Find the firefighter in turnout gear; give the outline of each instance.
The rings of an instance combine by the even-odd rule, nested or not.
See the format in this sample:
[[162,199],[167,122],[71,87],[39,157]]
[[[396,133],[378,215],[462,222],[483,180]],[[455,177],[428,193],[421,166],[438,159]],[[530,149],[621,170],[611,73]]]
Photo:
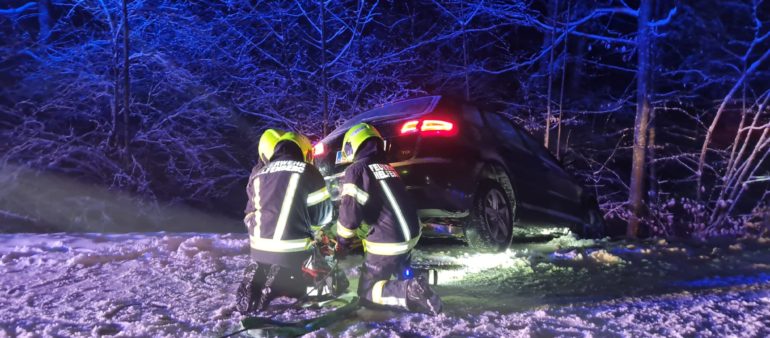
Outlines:
[[323,177],[312,164],[312,145],[306,137],[297,133],[269,129],[260,137],[259,150],[260,162],[251,173],[247,187],[248,199],[244,221],[248,229],[252,262],[245,270],[243,280],[237,292],[237,310],[245,314],[263,310],[275,296],[288,296],[298,298],[305,296],[313,282],[301,272],[303,265],[312,255],[311,246],[313,239],[312,226],[319,226],[331,222],[333,207]]
[[[361,122],[348,130],[343,139],[343,157],[354,162],[345,170],[342,182],[342,194],[338,221],[336,225],[338,240],[342,246],[356,235],[356,229],[369,227],[368,233],[362,241],[366,253],[358,289],[358,294],[363,305],[426,313],[435,315],[441,311],[442,304],[440,299],[429,286],[424,275],[406,280],[404,271],[409,268],[412,249],[421,236],[421,228],[417,212],[397,172],[385,161],[383,140],[379,132],[373,127]],[[392,276],[400,277],[400,280],[391,280]]]

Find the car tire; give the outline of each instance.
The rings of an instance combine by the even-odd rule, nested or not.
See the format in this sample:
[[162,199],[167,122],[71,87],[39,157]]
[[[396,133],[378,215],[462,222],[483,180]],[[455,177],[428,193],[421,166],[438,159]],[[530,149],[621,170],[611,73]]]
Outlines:
[[587,197],[582,204],[586,214],[584,222],[574,225],[572,229],[570,229],[578,238],[585,239],[596,239],[603,238],[606,234],[606,230],[604,220],[601,212],[596,201],[593,197]]
[[470,247],[479,251],[501,251],[507,249],[510,244],[512,239],[513,221],[514,217],[512,203],[501,184],[492,180],[483,180],[480,183],[475,196],[473,208],[468,223],[465,228],[465,238]]

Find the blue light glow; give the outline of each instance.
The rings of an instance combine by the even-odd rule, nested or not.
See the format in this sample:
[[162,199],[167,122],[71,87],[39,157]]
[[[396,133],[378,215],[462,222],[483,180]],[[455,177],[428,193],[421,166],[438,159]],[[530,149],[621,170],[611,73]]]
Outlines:
[[411,279],[413,276],[413,272],[411,268],[409,267],[408,267],[404,269],[403,274],[402,274],[404,279]]

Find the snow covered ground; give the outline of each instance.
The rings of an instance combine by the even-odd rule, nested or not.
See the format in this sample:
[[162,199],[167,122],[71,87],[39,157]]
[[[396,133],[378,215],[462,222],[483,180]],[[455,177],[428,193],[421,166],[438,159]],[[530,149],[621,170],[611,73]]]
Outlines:
[[[415,263],[440,267],[438,291],[445,301],[445,313],[434,318],[424,315],[363,310],[350,318],[308,335],[317,337],[346,336],[599,336],[770,336],[770,242],[760,239],[717,244],[650,242],[635,243],[578,241],[566,236],[541,243],[515,243],[508,252],[497,254],[470,254],[463,246],[443,244],[423,245],[415,255]],[[220,336],[236,330],[240,317],[234,310],[234,292],[248,258],[245,234],[155,233],[127,234],[0,234],[0,337],[73,336]],[[307,309],[278,313],[280,319],[306,318],[317,314]],[[343,263],[347,271],[354,275],[360,256]]]

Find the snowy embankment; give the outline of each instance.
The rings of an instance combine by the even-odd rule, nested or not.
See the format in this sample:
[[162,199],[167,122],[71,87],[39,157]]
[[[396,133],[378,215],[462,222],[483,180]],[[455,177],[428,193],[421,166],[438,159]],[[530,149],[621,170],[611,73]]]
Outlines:
[[[416,252],[415,262],[440,267],[438,291],[445,301],[446,313],[436,317],[413,314],[366,311],[310,336],[385,336],[403,334],[438,336],[527,336],[531,335],[602,336],[690,335],[717,336],[770,336],[770,264],[770,246],[761,240],[712,245],[654,242],[632,244],[576,241],[564,236],[545,243],[515,244],[509,252],[497,254],[467,254],[461,246],[427,246]],[[132,336],[219,336],[236,330],[240,316],[234,312],[234,292],[248,258],[246,236],[241,234],[174,234],[154,233],[110,235],[94,234],[0,235],[0,336],[86,336],[109,335]],[[315,315],[306,310],[282,313],[281,320]],[[361,257],[354,257],[343,265],[352,274]]]

